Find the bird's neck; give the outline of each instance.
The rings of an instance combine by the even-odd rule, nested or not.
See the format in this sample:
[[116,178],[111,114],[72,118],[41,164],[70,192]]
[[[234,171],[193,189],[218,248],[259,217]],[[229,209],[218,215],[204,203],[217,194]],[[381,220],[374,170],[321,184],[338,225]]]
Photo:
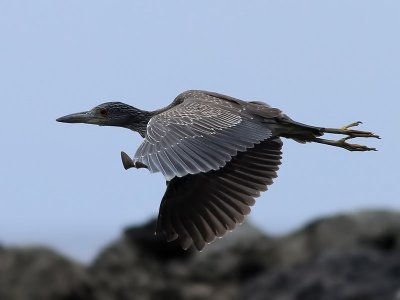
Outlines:
[[154,116],[153,112],[141,110],[139,112],[139,110],[135,108],[136,111],[132,116],[126,123],[123,127],[124,127],[137,132],[143,137],[145,137],[145,136],[147,125],[150,119]]
[[156,115],[166,111],[179,104],[182,103],[182,99],[177,98],[169,105],[160,109],[153,111],[148,111],[140,110],[134,107],[132,107],[132,119],[128,121],[124,127],[132,130],[137,132],[143,137],[145,137],[146,129],[147,129],[147,125],[151,118]]

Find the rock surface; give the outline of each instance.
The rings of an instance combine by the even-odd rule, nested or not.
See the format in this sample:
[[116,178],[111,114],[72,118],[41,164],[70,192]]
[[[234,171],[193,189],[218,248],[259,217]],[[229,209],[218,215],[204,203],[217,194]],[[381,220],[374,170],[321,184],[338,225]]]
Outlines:
[[355,214],[343,215],[318,220],[291,234],[278,238],[271,238],[247,223],[208,247],[203,252],[183,251],[175,243],[165,243],[162,238],[154,237],[154,222],[127,229],[120,239],[103,250],[90,266],[83,266],[47,249],[37,248],[0,248],[0,300],[114,300],[201,299],[298,300],[357,300],[400,300],[400,213],[380,211],[369,211]]
[[86,299],[93,287],[92,279],[86,268],[61,256],[53,251],[43,248],[0,248],[0,300],[21,300],[72,299]]

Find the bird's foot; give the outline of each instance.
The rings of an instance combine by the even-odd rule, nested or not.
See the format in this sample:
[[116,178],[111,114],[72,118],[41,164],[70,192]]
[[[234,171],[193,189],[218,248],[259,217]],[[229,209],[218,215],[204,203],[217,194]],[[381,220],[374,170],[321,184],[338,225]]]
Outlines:
[[338,147],[343,148],[349,151],[377,151],[377,149],[375,148],[370,148],[366,146],[362,145],[356,144],[347,143],[348,140],[355,138],[356,137],[348,136],[347,137],[337,140],[330,140],[326,139],[316,138],[312,141],[319,143]]
[[336,141],[337,146],[345,149],[351,151],[377,151],[377,149],[375,148],[370,148],[366,146],[362,145],[356,144],[347,143],[346,141],[354,138],[356,138],[352,136],[349,136]]
[[357,121],[350,124],[337,129],[335,128],[325,128],[324,131],[325,133],[340,134],[346,135],[350,138],[361,137],[369,138],[370,137],[379,139],[381,138],[377,135],[371,132],[367,131],[363,131],[350,129],[350,128],[355,127],[363,123],[361,121]]
[[138,161],[132,159],[129,155],[122,151],[121,152],[121,157],[124,168],[127,170],[131,168],[138,168],[136,169],[143,168],[148,168],[146,165]]

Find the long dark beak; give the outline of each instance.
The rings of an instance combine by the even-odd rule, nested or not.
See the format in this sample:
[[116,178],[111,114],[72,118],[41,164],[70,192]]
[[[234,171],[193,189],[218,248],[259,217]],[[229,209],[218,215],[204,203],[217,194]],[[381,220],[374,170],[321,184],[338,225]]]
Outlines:
[[95,119],[91,113],[89,112],[79,112],[81,113],[76,113],[67,115],[56,119],[56,121],[66,123],[86,123],[93,124],[95,120]]

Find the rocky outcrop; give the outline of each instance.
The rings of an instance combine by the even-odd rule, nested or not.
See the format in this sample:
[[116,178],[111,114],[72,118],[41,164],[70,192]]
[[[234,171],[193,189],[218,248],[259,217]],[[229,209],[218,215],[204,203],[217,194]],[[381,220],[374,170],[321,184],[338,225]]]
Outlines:
[[400,248],[400,214],[398,213],[383,211],[364,211],[354,214],[342,215],[316,220],[294,233],[276,240],[276,256],[275,261],[282,265],[289,265],[307,262],[325,252],[336,249],[340,252],[353,249],[355,247],[363,247],[372,248],[378,250],[391,250]]
[[366,248],[356,248],[344,252],[336,250],[328,251],[309,263],[300,265],[296,267],[277,268],[272,272],[266,272],[246,284],[241,292],[241,299],[255,300],[270,299],[317,300],[357,300],[400,299],[400,255],[394,252],[382,253]]
[[291,234],[278,238],[271,238],[248,223],[239,227],[232,233],[210,245],[202,252],[182,251],[176,243],[165,243],[163,239],[154,236],[154,221],[143,226],[128,228],[121,238],[102,251],[90,266],[82,266],[46,249],[22,249],[0,248],[0,299],[15,300],[49,299],[74,300],[175,299],[200,299],[301,300],[316,299],[373,300],[400,300],[400,214],[392,212],[370,211],[348,215],[342,215],[318,220]]
[[85,299],[90,293],[94,286],[91,276],[85,267],[69,260],[53,251],[43,248],[0,248],[0,300],[43,300],[50,299],[54,300],[61,299]]

